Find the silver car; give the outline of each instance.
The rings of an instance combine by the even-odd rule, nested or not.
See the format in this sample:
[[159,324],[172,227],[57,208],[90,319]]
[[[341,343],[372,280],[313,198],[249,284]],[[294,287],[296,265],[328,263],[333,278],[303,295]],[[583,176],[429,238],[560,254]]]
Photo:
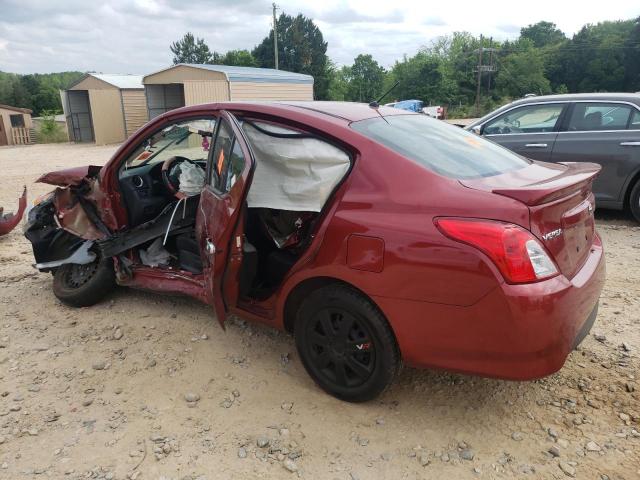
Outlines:
[[575,94],[529,97],[513,102],[494,111],[465,128],[494,141],[525,157],[548,162],[594,162],[603,166],[602,170],[593,187],[598,207],[616,209],[629,208],[636,220],[640,223],[640,94],[626,93],[608,93],[604,94]]

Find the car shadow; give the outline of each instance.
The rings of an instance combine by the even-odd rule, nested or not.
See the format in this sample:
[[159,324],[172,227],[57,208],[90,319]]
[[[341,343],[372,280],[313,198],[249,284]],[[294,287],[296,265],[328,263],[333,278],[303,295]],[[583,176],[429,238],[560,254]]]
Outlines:
[[596,209],[595,214],[595,218],[597,223],[601,222],[605,222],[609,225],[634,226],[640,225],[634,220],[629,211],[625,210],[616,210],[600,209]]

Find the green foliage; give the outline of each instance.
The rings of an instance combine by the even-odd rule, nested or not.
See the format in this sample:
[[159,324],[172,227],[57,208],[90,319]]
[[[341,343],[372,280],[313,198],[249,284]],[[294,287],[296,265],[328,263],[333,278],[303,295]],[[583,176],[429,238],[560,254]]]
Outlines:
[[[319,100],[327,99],[329,90],[331,69],[329,60],[326,54],[328,44],[324,40],[322,33],[312,20],[300,14],[295,17],[282,13],[277,21],[279,69],[312,75],[314,79],[314,97]],[[272,28],[268,36],[263,39],[261,43],[254,48],[252,52],[260,67],[269,68],[274,68],[275,64],[274,49],[274,34]]]
[[640,91],[640,16],[634,22],[633,26],[625,42],[625,50],[626,56],[624,62],[625,67],[624,88],[627,91]]
[[519,49],[501,58],[498,67],[498,72],[496,78],[496,89],[504,95],[517,98],[529,93],[540,95],[551,93],[551,88],[549,80],[545,77],[544,70],[544,62],[542,52],[533,46],[533,41],[526,39],[519,42]]
[[62,112],[58,110],[43,110],[41,114],[42,119],[37,122],[36,127],[36,143],[60,143],[69,141],[67,135],[62,126],[55,121],[55,116]]
[[562,31],[557,28],[556,24],[545,21],[542,21],[528,26],[521,29],[520,34],[521,38],[531,40],[536,48],[541,48],[550,45],[556,44],[566,40],[566,37]]
[[328,93],[327,95],[329,99],[337,101],[344,101],[346,100],[350,69],[349,67],[345,66],[338,69],[331,61],[328,67],[329,84],[328,89]]
[[208,46],[202,38],[195,38],[191,32],[187,32],[183,37],[183,38],[171,44],[170,49],[174,56],[173,59],[173,64],[185,63],[192,64],[207,64],[211,62],[213,58],[213,56]]
[[625,65],[633,68],[633,61],[630,57],[633,53],[633,49],[628,49],[634,32],[638,28],[637,21],[628,21],[604,22],[595,25],[586,25],[569,40],[552,49],[547,52],[546,71],[553,88],[564,83],[570,92],[623,91],[633,85],[633,81],[626,84]]
[[0,72],[0,104],[32,109],[34,116],[39,116],[43,110],[62,110],[62,106],[59,91],[67,88],[83,76],[82,72],[65,72],[45,74],[38,74],[22,75]]
[[214,63],[222,65],[237,66],[254,67],[258,67],[258,63],[251,53],[247,50],[232,50],[223,55],[215,53],[214,56]]
[[344,100],[362,102],[369,102],[377,99],[382,92],[385,74],[385,70],[375,61],[371,55],[366,55],[360,54],[354,60],[352,67],[343,67],[342,73],[346,83],[346,87],[344,96]]

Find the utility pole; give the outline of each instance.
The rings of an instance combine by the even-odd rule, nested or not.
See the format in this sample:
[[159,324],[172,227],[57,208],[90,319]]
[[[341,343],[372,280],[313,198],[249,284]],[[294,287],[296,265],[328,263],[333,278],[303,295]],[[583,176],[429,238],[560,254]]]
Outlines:
[[274,56],[275,62],[274,62],[276,71],[278,68],[279,70],[278,52],[277,29],[277,23],[276,14],[277,6],[275,2],[272,4],[273,10],[273,21],[274,43]]
[[480,115],[480,94],[481,86],[482,64],[483,42],[483,35],[480,35],[480,46],[478,52],[477,80],[476,104],[476,115]]
[[[490,37],[489,46],[489,65],[492,69],[493,67],[493,53],[494,49],[492,47],[492,37]],[[491,94],[490,93],[491,85],[491,73],[490,71],[488,77],[487,75],[488,80],[487,91],[487,95]]]

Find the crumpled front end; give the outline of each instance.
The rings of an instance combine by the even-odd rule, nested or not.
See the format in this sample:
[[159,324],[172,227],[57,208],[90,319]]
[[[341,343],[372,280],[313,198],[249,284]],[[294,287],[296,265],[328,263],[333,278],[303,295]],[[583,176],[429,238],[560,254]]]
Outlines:
[[23,193],[19,200],[18,212],[14,213],[4,214],[2,206],[0,209],[0,236],[5,235],[12,231],[20,222],[23,216],[26,209],[27,203],[27,191],[25,186],[23,192]]
[[44,175],[36,181],[59,186],[55,190],[38,200],[29,213],[24,230],[25,236],[32,244],[37,268],[42,271],[50,271],[65,263],[89,263],[95,259],[95,254],[89,250],[95,240],[106,238],[110,233],[99,217],[94,198],[99,195],[96,177],[100,167],[91,166],[49,173]]

